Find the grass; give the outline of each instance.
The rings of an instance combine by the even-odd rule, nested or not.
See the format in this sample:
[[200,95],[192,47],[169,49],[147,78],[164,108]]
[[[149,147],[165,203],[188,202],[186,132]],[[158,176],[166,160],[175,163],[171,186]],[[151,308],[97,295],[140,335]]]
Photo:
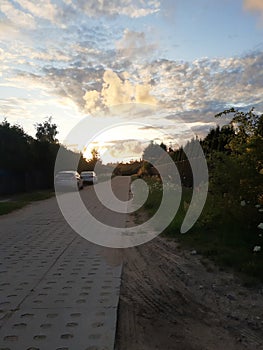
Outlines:
[[50,190],[41,191],[38,191],[25,193],[13,196],[6,198],[6,200],[2,202],[0,202],[0,215],[8,214],[9,213],[15,210],[18,210],[32,202],[47,199],[53,196],[54,192]]
[[[164,231],[162,235],[176,239],[182,247],[189,249],[194,249],[204,257],[213,261],[223,269],[231,268],[245,278],[243,280],[249,284],[255,281],[259,281],[263,282],[263,251],[255,253],[253,251],[254,246],[259,245],[263,248],[263,238],[258,235],[263,231],[257,228],[258,224],[263,221],[263,214],[258,212],[254,205],[242,207],[240,203],[221,196],[216,196],[209,193],[206,204],[200,217],[192,229],[184,234],[180,234],[180,228],[191,200],[192,193],[191,189],[183,188],[181,203],[177,214],[170,224]],[[159,186],[154,185],[155,179],[148,179],[148,184],[152,189],[146,202],[143,207],[151,217],[158,208],[162,197],[162,191]]]

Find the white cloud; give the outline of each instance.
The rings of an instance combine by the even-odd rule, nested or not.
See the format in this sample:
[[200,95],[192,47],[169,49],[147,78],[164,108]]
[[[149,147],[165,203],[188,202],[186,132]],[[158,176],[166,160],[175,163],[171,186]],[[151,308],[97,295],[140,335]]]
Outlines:
[[158,12],[160,9],[160,2],[156,0],[151,1],[131,0],[114,0],[110,1],[98,0],[88,0],[90,1],[82,0],[78,0],[74,2],[72,0],[70,3],[76,9],[80,9],[84,11],[87,15],[91,17],[106,16],[113,16],[124,15],[133,18],[137,18],[142,17]]
[[[23,39],[25,40],[25,38],[15,25],[13,24],[7,19],[8,20],[4,20],[0,21],[0,39],[2,42],[7,41],[10,43],[10,40],[14,40]],[[0,9],[1,11],[1,7]]]
[[152,44],[150,43],[146,40],[146,36],[144,32],[140,32],[132,31],[125,29],[123,35],[123,36],[118,42],[117,40],[116,46],[118,53],[121,57],[127,58],[133,61],[138,58],[144,60],[150,55],[152,56],[157,47],[157,45],[153,43]]
[[16,0],[16,1],[22,8],[28,12],[30,12],[33,16],[46,19],[52,22],[54,22],[57,14],[57,9],[55,5],[50,2],[50,0],[39,0],[36,2],[31,1],[27,0]]
[[157,102],[156,98],[150,94],[151,88],[150,84],[137,84],[135,88],[135,99],[136,103],[142,103],[146,104],[155,105]]
[[[20,73],[9,78],[12,83],[33,88],[37,86],[48,94],[55,94],[63,101],[71,100],[79,109],[80,113],[95,113],[107,110],[109,107],[122,104],[139,103],[154,105],[161,109],[167,109],[175,115],[184,116],[190,123],[199,120],[210,123],[213,115],[227,107],[243,105],[249,107],[253,106],[263,109],[263,72],[261,68],[263,64],[263,53],[252,53],[242,58],[216,59],[204,59],[186,63],[166,60],[159,60],[141,65],[131,66],[120,65],[121,72],[102,68],[97,68],[95,63],[88,66],[61,68],[55,66],[42,69],[41,73]],[[3,49],[0,55],[7,63],[9,58]],[[49,63],[49,55],[41,57]],[[60,61],[65,63],[68,67],[67,61]]]
[[98,91],[94,90],[90,91],[87,91],[83,97],[83,98],[85,101],[85,109],[87,112],[91,111],[95,111],[100,109],[101,107],[101,99],[100,94]]
[[16,25],[16,26],[21,27],[25,27],[28,29],[33,29],[36,27],[36,23],[32,15],[19,10],[14,6],[13,7],[12,3],[7,0],[1,0],[0,5],[0,11],[5,15],[8,20]]
[[114,159],[119,160],[119,158],[124,158],[122,159],[129,158],[137,158],[141,156],[143,151],[145,147],[145,142],[141,142],[137,140],[131,140],[122,140],[115,142],[113,141],[110,145],[110,147],[108,147],[110,156]]
[[156,104],[157,102],[156,98],[150,94],[151,86],[148,84],[140,83],[142,84],[134,84],[129,80],[129,76],[126,71],[122,74],[123,78],[121,78],[117,73],[110,70],[106,70],[103,75],[103,82],[101,91],[92,90],[86,92],[83,98],[85,101],[85,111],[92,113],[101,109],[107,108],[111,106],[124,104],[135,103]]

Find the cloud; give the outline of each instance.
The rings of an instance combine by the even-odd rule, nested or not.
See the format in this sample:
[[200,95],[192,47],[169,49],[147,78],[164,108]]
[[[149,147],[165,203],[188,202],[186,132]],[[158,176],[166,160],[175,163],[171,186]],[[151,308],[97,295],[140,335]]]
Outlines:
[[146,40],[146,36],[144,32],[140,32],[132,31],[125,29],[122,37],[116,44],[116,48],[118,52],[119,56],[135,61],[133,60],[137,59],[141,59],[145,60],[147,57],[152,56],[154,51],[156,50],[157,46],[156,44],[151,44]]
[[247,11],[254,12],[260,14],[262,22],[263,20],[263,1],[261,0],[244,0],[243,5],[244,10]]
[[101,99],[100,94],[97,90],[93,90],[91,91],[87,91],[83,97],[83,98],[85,101],[85,110],[88,111],[93,111],[100,110],[101,106]]
[[263,12],[263,4],[262,0],[244,0],[244,6],[245,10],[252,11],[258,11]]
[[13,25],[10,21],[6,19],[7,20],[1,20],[0,23],[0,37],[1,41],[8,41],[9,44],[11,40],[25,39],[25,38],[15,25]]
[[140,83],[142,84],[135,84],[130,81],[129,76],[126,71],[122,73],[122,77],[115,72],[111,70],[106,70],[103,75],[103,82],[101,91],[93,90],[87,91],[83,97],[85,104],[85,111],[89,113],[94,113],[100,109],[104,109],[108,107],[117,105],[135,103],[140,103],[151,104],[153,105],[157,103],[157,99],[150,94],[151,86],[148,84]]
[[128,79],[122,79],[114,72],[110,70],[106,70],[103,77],[104,82],[101,94],[103,101],[103,103],[107,106],[122,104],[126,104],[132,102],[134,98],[134,88]]
[[[71,64],[71,57],[61,53],[53,53],[62,56],[60,61],[55,62],[52,67],[48,66],[49,55],[47,51],[47,57],[39,56],[48,64],[39,72],[14,71],[13,76],[8,78],[7,81],[17,85],[35,88],[37,87],[48,94],[56,95],[63,102],[72,101],[78,108],[81,113],[90,113],[99,116],[101,111],[107,111],[110,107],[118,105],[142,104],[155,106],[158,111],[155,118],[175,121],[177,116],[189,122],[200,120],[206,123],[212,121],[215,114],[231,106],[255,106],[263,111],[263,72],[261,68],[263,64],[263,52],[254,52],[241,58],[215,59],[202,59],[192,62],[182,62],[167,60],[156,60],[150,63],[146,63],[126,66],[124,61],[119,67],[119,71],[103,68],[103,66],[97,66],[97,62],[90,62],[88,66],[83,63],[78,67]],[[14,58],[1,49],[0,56],[6,65],[10,60],[14,63]],[[146,111],[141,111],[140,116],[145,115]],[[62,63],[66,68],[59,68]],[[105,55],[105,62],[109,59]],[[85,58],[79,57],[80,60]]]
[[38,0],[37,3],[27,0],[16,0],[16,1],[24,10],[25,11],[29,12],[34,16],[40,18],[41,18],[54,22],[56,17],[58,13],[56,6],[49,1],[51,0]]
[[139,18],[154,14],[160,11],[160,2],[156,0],[147,1],[137,0],[114,0],[110,1],[98,0],[74,0],[76,1],[68,0],[55,1],[47,0],[40,0],[36,2],[29,0],[16,0],[15,2],[10,0],[1,0],[0,5],[0,11],[10,23],[17,27],[29,31],[37,28],[46,21],[60,28],[65,29],[69,28],[74,23],[87,22],[87,18],[99,18],[103,17],[108,18],[113,18],[119,16],[126,16],[132,18]]
[[90,1],[82,0],[78,0],[74,1],[67,1],[67,4],[73,6],[76,10],[76,8],[83,11],[90,17],[107,16],[112,17],[122,15],[134,18],[144,17],[148,15],[154,14],[160,10],[160,2],[156,0],[149,1],[131,0],[114,0],[110,1],[96,0],[88,0]]
[[33,29],[36,27],[36,23],[34,17],[30,14],[17,9],[12,3],[7,0],[1,0],[0,5],[0,10],[6,17],[10,22],[15,24],[18,27],[23,27],[29,29]]
[[137,140],[129,139],[131,140],[120,141],[122,140],[111,142],[110,148],[109,146],[108,151],[111,157],[116,159],[123,158],[123,159],[128,158],[137,158],[141,156],[143,151],[145,147],[145,142],[142,142]]
[[151,88],[150,84],[137,84],[135,90],[135,99],[136,103],[141,103],[153,105],[157,103],[157,101],[155,97],[151,95],[150,94]]

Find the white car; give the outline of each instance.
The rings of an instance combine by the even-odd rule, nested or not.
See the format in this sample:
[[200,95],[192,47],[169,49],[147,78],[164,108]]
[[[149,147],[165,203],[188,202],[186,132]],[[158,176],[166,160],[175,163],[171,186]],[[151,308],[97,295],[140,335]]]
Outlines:
[[83,181],[84,186],[86,184],[95,184],[99,181],[98,180],[96,173],[93,171],[82,171],[80,175]]
[[73,171],[69,170],[70,171],[61,171],[56,174],[54,181],[56,189],[74,189],[79,190],[83,188],[83,181],[81,177],[77,171]]

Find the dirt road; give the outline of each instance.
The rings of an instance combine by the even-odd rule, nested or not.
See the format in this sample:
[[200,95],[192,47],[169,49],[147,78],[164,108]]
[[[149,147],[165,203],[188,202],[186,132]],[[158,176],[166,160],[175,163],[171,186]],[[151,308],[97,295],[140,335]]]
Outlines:
[[201,262],[202,258],[198,255],[193,255],[189,252],[180,251],[174,241],[158,238],[153,241],[144,245],[123,251],[123,257],[124,261],[118,319],[118,328],[116,344],[116,350],[168,350],[172,349],[181,350],[222,350],[263,349],[263,288],[248,289],[242,286],[240,281],[229,272],[222,272],[211,263],[206,262],[205,266]]

